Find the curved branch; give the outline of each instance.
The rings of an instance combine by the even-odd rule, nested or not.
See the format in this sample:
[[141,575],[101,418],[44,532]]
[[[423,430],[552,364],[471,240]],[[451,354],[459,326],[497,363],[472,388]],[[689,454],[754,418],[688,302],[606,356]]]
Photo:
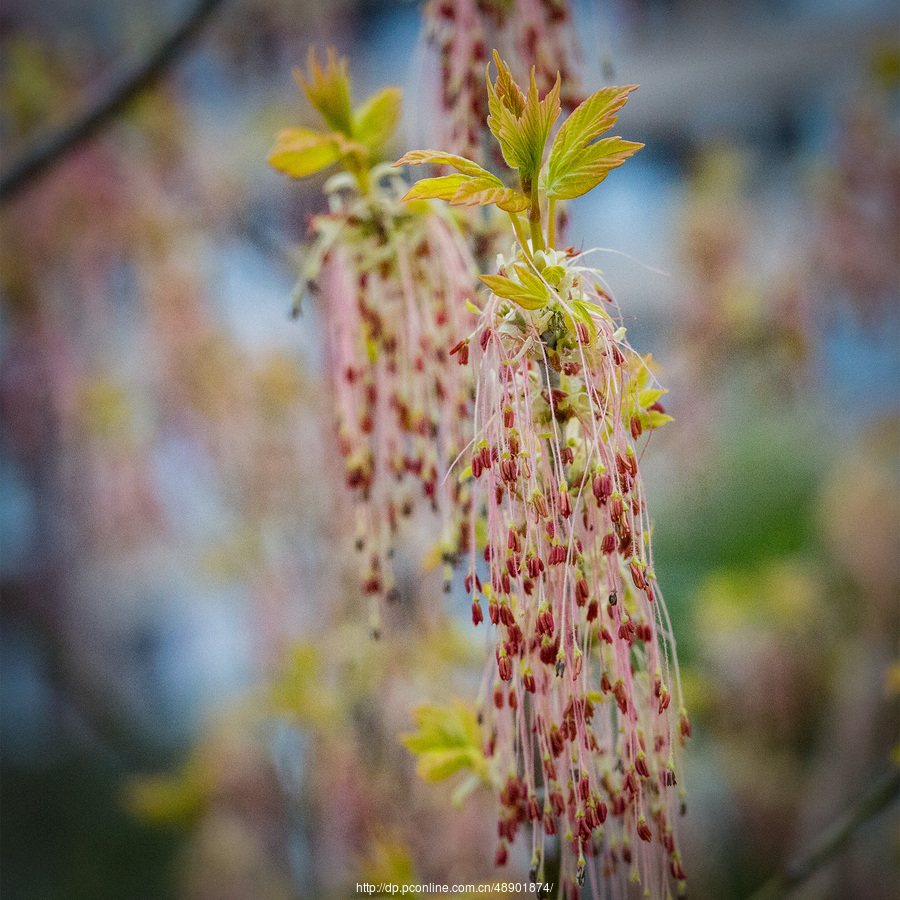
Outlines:
[[200,0],[196,8],[169,37],[165,39],[147,59],[113,86],[99,102],[82,116],[32,147],[0,177],[0,202],[8,201],[23,188],[61,160],[68,152],[89,139],[119,114],[133,99],[160,79],[188,45],[202,29],[213,12],[225,0]]
[[750,900],[779,900],[801,885],[825,864],[835,858],[848,842],[858,828],[897,799],[900,788],[900,772],[894,770],[880,780],[870,792],[859,800],[817,838],[808,850],[789,864],[786,869],[772,878],[753,894]]

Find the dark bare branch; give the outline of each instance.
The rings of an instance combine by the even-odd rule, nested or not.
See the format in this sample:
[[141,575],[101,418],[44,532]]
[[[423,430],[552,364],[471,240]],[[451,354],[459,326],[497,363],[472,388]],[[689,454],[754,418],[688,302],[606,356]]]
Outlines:
[[114,84],[100,100],[84,114],[54,134],[39,142],[16,162],[0,177],[0,202],[8,201],[23,188],[64,158],[66,154],[89,139],[117,116],[131,101],[161,78],[200,32],[216,9],[223,4],[225,0],[201,0],[196,8],[171,35],[162,42],[148,58]]

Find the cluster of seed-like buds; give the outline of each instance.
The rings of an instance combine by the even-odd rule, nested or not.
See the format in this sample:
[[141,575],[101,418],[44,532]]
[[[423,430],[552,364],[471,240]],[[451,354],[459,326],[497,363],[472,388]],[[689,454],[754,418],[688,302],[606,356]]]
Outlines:
[[475,160],[483,160],[482,139],[488,114],[488,102],[483,86],[486,61],[486,35],[490,46],[503,47],[513,69],[524,75],[534,66],[537,86],[543,93],[554,87],[558,72],[568,93],[560,98],[564,107],[573,108],[582,99],[572,87],[578,85],[577,38],[572,28],[567,0],[430,0],[423,9],[427,41],[438,55],[440,113],[436,118],[440,131],[433,137],[438,145],[453,153]]
[[465,306],[473,287],[473,266],[461,238],[451,224],[436,214],[422,214],[400,206],[393,195],[376,194],[313,221],[313,230],[327,246],[313,286],[322,296],[322,311],[328,337],[326,352],[336,399],[339,450],[345,461],[346,482],[355,499],[356,535],[364,592],[372,597],[372,627],[377,637],[380,598],[395,599],[397,593],[392,569],[393,543],[402,519],[412,515],[417,496],[423,496],[450,532],[441,543],[453,552],[460,545],[459,510],[466,509],[465,487],[445,475],[464,445],[470,419],[471,377],[448,353],[454,336],[471,329],[473,318]]
[[[671,702],[678,676],[669,653],[671,634],[652,566],[649,526],[635,440],[651,422],[650,410],[640,407],[640,385],[647,383],[646,363],[626,342],[610,316],[597,310],[610,302],[572,257],[566,298],[537,311],[524,310],[491,294],[472,340],[472,359],[477,371],[476,437],[472,455],[473,515],[486,521],[486,578],[475,548],[466,587],[473,592],[472,621],[483,622],[485,605],[498,642],[486,679],[494,699],[483,708],[486,751],[509,776],[501,796],[498,861],[503,861],[520,825],[533,822],[534,875],[541,871],[545,839],[556,834],[565,846],[562,875],[565,897],[577,897],[587,874],[624,886],[629,877],[642,883],[649,896],[665,897],[684,880],[672,825],[678,806],[675,769],[677,733],[690,734],[686,716],[676,725]],[[588,323],[561,312],[576,296],[596,303]]]

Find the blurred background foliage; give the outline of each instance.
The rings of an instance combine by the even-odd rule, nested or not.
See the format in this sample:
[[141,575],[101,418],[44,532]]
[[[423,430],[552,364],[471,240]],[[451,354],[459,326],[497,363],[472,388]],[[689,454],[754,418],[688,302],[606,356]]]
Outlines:
[[[449,800],[459,782],[424,784],[399,737],[413,730],[413,707],[475,697],[485,648],[471,629],[460,584],[445,598],[437,575],[421,575],[415,562],[437,532],[426,516],[408,531],[409,552],[397,561],[403,596],[373,645],[353,574],[353,551],[321,362],[315,303],[294,323],[288,314],[308,216],[324,208],[320,178],[289,184],[264,164],[277,129],[314,121],[289,77],[312,43],[348,55],[358,98],[393,82],[404,86],[406,138],[390,151],[430,145],[427,60],[416,3],[227,0],[168,72],[99,134],[6,201],[0,211],[1,612],[0,890],[6,898],[269,898],[351,896],[358,880],[475,882],[494,879],[492,802],[476,790],[460,811]],[[579,3],[576,7],[586,84],[641,83],[620,122],[621,133],[647,146],[595,194],[570,205],[569,241],[591,248],[619,301],[633,344],[658,359],[674,423],[655,437],[642,460],[654,524],[655,568],[672,612],[692,718],[684,856],[695,897],[747,897],[897,765],[900,565],[900,178],[897,26],[895,5],[877,0],[720,4],[684,0]],[[123,4],[102,0],[7,1],[0,15],[0,128],[4,173],[33,144],[80,113],[190,12],[187,3]],[[895,898],[900,850],[897,804],[862,826],[848,846],[795,893],[808,898]],[[517,847],[507,874],[524,879],[528,858]]]

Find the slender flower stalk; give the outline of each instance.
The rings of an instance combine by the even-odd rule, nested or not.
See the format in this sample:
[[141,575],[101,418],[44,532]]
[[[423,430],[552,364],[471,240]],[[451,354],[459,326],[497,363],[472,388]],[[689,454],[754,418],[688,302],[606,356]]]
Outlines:
[[[487,756],[492,760],[500,790],[498,865],[504,862],[522,824],[532,823],[532,878],[542,882],[549,841],[558,838],[562,847],[562,895],[577,899],[587,876],[607,879],[613,896],[625,896],[627,880],[640,881],[647,897],[662,898],[682,889],[685,876],[677,846],[677,745],[691,730],[683,710],[671,629],[653,568],[648,514],[639,466],[640,439],[667,420],[649,362],[630,347],[599,277],[572,248],[556,249],[547,221],[548,202],[585,194],[642,146],[616,138],[596,139],[611,126],[634,86],[606,89],[586,99],[561,127],[544,163],[545,146],[559,111],[560,82],[541,100],[533,78],[525,96],[495,53],[498,77],[488,83],[490,126],[509,164],[518,169],[521,190],[511,189],[469,161],[432,151],[407,154],[400,162],[451,164],[460,174],[417,182],[408,197],[439,197],[457,205],[496,204],[510,213],[517,240],[509,258],[500,258],[498,273],[480,278],[491,291],[469,341],[476,391],[471,467],[473,490],[468,587],[473,593],[473,622],[483,621],[485,605],[498,641],[485,678],[483,720]],[[482,553],[488,577],[480,578]]]
[[311,50],[308,79],[297,75],[302,88],[333,131],[325,134],[296,128],[281,133],[269,163],[290,175],[300,178],[340,161],[346,171],[326,182],[331,212],[312,218],[311,245],[304,280],[320,299],[325,328],[325,355],[337,409],[337,449],[345,460],[346,484],[354,496],[356,540],[363,591],[372,597],[372,630],[378,636],[381,598],[394,599],[397,594],[391,560],[401,520],[412,515],[419,495],[440,515],[449,532],[441,542],[449,566],[460,539],[454,531],[455,511],[465,507],[466,488],[445,475],[463,447],[471,400],[471,376],[449,353],[458,335],[472,328],[474,318],[466,303],[472,292],[474,267],[459,233],[448,216],[437,214],[428,204],[400,204],[400,178],[384,164],[371,167],[372,159],[396,125],[400,107],[399,90],[390,87],[352,111],[346,63],[338,63],[332,50],[324,71]]

